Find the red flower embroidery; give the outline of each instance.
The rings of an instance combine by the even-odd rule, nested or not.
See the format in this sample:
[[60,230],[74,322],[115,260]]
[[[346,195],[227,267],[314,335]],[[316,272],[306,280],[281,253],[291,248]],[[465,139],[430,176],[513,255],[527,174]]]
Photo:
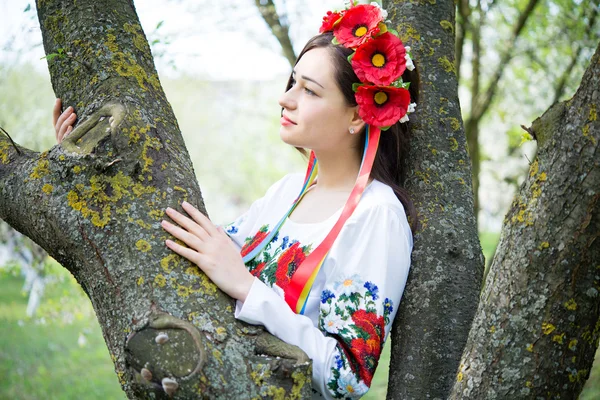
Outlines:
[[302,248],[300,248],[300,242],[295,242],[287,249],[282,253],[277,262],[276,279],[276,284],[285,291],[289,285],[292,275],[301,263],[305,260],[306,256]]
[[368,335],[367,340],[363,337],[352,339],[350,349],[359,365],[359,375],[366,385],[370,386],[382,350],[385,331],[385,324],[383,316],[379,316],[372,312],[368,312],[364,310],[357,310],[352,316],[354,323]]
[[373,5],[357,5],[347,10],[344,14],[341,20],[334,29],[334,35],[343,46],[350,48],[356,48],[373,36],[377,35],[380,31],[379,24],[383,19],[381,9]]
[[243,257],[249,253],[256,248],[269,233],[268,229],[268,225],[263,225],[260,229],[251,240],[245,243],[241,250],[241,256]]
[[265,262],[260,262],[256,267],[256,268],[249,272],[254,276],[257,278],[264,268],[266,264]]
[[407,89],[388,86],[384,87],[380,86],[364,85],[359,87],[355,95],[359,108],[359,114],[365,123],[380,127],[390,126],[397,122],[406,114],[410,101],[410,95]]
[[368,41],[359,47],[352,58],[352,66],[358,78],[363,82],[370,82],[376,85],[387,86],[397,79],[406,70],[406,61],[405,59],[406,51],[400,39],[391,33],[387,32],[371,40]]
[[319,33],[327,32],[332,30],[336,22],[344,15],[345,11],[346,10],[344,10],[340,12],[336,12],[328,11],[326,16],[323,17],[323,21],[322,25],[319,30]]

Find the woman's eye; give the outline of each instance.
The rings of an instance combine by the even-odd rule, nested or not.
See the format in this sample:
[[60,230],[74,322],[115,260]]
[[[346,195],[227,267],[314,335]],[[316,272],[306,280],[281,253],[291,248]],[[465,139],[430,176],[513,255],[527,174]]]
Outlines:
[[[316,93],[311,90],[307,88],[304,88],[307,94],[312,95],[316,95]],[[294,86],[297,83],[295,79],[293,77],[291,80],[290,87]]]

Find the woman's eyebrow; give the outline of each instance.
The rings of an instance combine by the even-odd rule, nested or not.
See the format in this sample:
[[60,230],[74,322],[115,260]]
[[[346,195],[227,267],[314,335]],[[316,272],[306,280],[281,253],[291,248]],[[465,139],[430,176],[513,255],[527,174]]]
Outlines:
[[[301,78],[305,80],[310,81],[318,85],[324,89],[325,89],[324,86],[323,86],[316,81],[306,76],[302,75],[301,74]],[[296,74],[296,71],[294,70],[292,70],[292,76]]]

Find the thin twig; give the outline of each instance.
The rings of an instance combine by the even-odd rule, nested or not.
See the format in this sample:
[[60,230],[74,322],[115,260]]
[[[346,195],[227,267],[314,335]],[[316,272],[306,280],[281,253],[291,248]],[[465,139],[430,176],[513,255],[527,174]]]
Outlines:
[[16,150],[19,155],[23,154],[21,152],[6,130],[0,126],[0,130],[7,136],[13,146]]

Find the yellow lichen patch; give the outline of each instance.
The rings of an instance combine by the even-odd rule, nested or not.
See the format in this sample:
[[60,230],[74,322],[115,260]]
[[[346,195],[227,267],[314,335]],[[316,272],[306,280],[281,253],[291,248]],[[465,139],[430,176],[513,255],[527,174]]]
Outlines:
[[429,174],[421,172],[422,171],[416,171],[415,174],[417,177],[421,179],[424,183],[428,184],[430,183],[429,178]]
[[573,298],[569,299],[564,305],[566,309],[573,311],[577,309],[577,304]]
[[547,180],[547,176],[546,172],[542,172],[541,175],[540,173],[537,179],[541,182],[543,182]]
[[166,278],[161,274],[159,274],[155,276],[154,280],[154,284],[160,287],[164,287],[166,284]]
[[417,40],[415,41],[420,41],[420,36],[415,28],[411,25],[407,23],[399,23],[396,30],[400,35],[400,39],[405,43],[412,39]]
[[526,348],[527,351],[532,352],[533,352],[533,344],[530,343]]
[[576,372],[572,371],[569,375],[569,379],[571,383],[577,382],[584,381],[586,378],[588,374],[588,370],[587,369],[583,369]]
[[451,22],[446,20],[442,20],[441,22],[440,20],[440,24],[443,29],[448,30],[448,31],[453,33],[454,31],[454,26]]
[[590,108],[588,120],[591,121],[595,121],[597,120],[597,116],[596,105],[597,104],[593,103],[590,106]]
[[42,188],[42,191],[46,194],[51,194],[53,190],[53,186],[49,184],[45,184]]
[[451,72],[456,75],[456,71],[454,63],[449,60],[447,56],[443,56],[443,57],[438,58],[438,61],[446,72]]
[[165,214],[166,213],[162,210],[153,210],[148,213],[148,215],[152,218],[158,220],[162,219]]
[[133,77],[138,81],[138,85],[145,91],[147,90],[146,84],[150,84],[155,89],[160,89],[160,85],[158,79],[154,73],[150,77],[146,72],[136,61],[131,55],[126,55],[122,52],[118,52],[114,54],[112,61],[112,66],[116,73],[125,77]]
[[144,279],[141,275],[137,280],[136,282],[138,286],[140,286],[144,283]]
[[582,130],[583,132],[583,136],[590,140],[593,144],[594,145],[596,145],[597,142],[594,136],[590,134],[590,128],[589,124],[585,124]]
[[453,131],[458,131],[460,128],[460,123],[457,118],[451,117],[449,118],[451,126],[451,127]]
[[545,335],[549,335],[550,334],[556,329],[555,326],[550,323],[545,322],[543,323],[542,324],[542,331]]
[[311,382],[312,377],[302,372],[297,370],[292,373],[293,384],[290,395],[290,399],[301,399],[301,391],[305,384]]
[[459,372],[457,375],[457,380],[458,382],[462,382],[462,381],[464,377],[462,372]]
[[456,180],[458,180],[459,184],[463,185],[467,184],[466,183],[462,177],[460,177]]
[[[571,351],[575,351],[578,341],[577,339],[573,339],[569,342],[568,347]],[[574,359],[573,362],[575,362]]]
[[186,274],[196,276],[202,276],[198,267],[192,266],[193,267],[188,267],[185,271]]
[[222,365],[223,365],[222,356],[221,352],[219,350],[215,349],[212,352],[213,357]]
[[34,179],[39,179],[49,174],[50,173],[49,168],[49,163],[47,159],[43,158],[41,158],[38,162],[29,176],[29,178]]
[[448,138],[448,139],[451,143],[451,147],[449,148],[453,151],[456,151],[458,148],[458,144],[457,140],[453,137]]
[[143,147],[142,154],[142,158],[144,161],[144,167],[142,168],[142,172],[149,172],[149,167],[154,163],[153,159],[149,157],[147,153],[150,148],[154,149],[158,151],[162,148],[162,144],[161,144],[159,139],[155,137],[146,136]]
[[496,330],[495,326],[491,326],[489,330],[491,334],[492,333],[495,333],[496,331]]
[[439,39],[434,39],[430,42],[436,46],[440,46],[441,44],[441,40]]
[[61,154],[59,157],[60,162],[61,161],[65,161],[66,157],[65,156]]
[[539,167],[538,159],[536,158],[532,164],[530,166],[529,176],[532,177],[538,173]]
[[205,274],[201,274],[200,278],[201,280],[201,284],[204,288],[206,291],[205,293],[210,295],[214,295],[215,294],[217,290],[217,286],[211,281],[208,278]]
[[77,174],[81,173],[82,169],[82,167],[78,165],[77,165],[73,167],[73,171],[76,175]]
[[549,247],[549,243],[547,242],[542,242],[538,247],[539,250],[541,250],[545,249]]
[[104,44],[108,49],[109,50],[114,53],[118,51],[118,46],[116,43],[116,36],[113,34],[109,33],[108,35],[107,33],[107,39]]
[[8,150],[11,146],[8,141],[0,141],[0,163],[4,164],[8,164],[9,160],[8,159],[8,154],[9,156]]
[[146,241],[141,239],[136,242],[136,247],[139,251],[146,252],[147,252],[151,250],[151,245]]
[[124,23],[123,29],[127,32],[133,35],[133,42],[136,48],[141,51],[144,52],[148,51],[147,42],[144,37],[141,33],[142,29],[140,25],[136,24]]
[[179,259],[177,254],[171,254],[161,260],[160,263],[162,268],[166,273],[170,273],[175,267],[179,265]]
[[565,333],[561,333],[563,334],[558,334],[553,336],[552,341],[557,342],[555,343],[563,344],[564,339],[565,337]]
[[441,106],[438,111],[439,114],[441,115],[448,114],[448,110],[447,112],[443,107],[444,106]]
[[[145,229],[151,229],[152,227],[151,225],[140,219],[136,219],[138,220],[135,220],[135,223],[141,227]],[[132,218],[128,218],[128,221],[132,220],[130,219]]]
[[190,288],[186,286],[180,285],[178,285],[177,290],[177,294],[178,296],[186,298],[189,297],[190,293]]

